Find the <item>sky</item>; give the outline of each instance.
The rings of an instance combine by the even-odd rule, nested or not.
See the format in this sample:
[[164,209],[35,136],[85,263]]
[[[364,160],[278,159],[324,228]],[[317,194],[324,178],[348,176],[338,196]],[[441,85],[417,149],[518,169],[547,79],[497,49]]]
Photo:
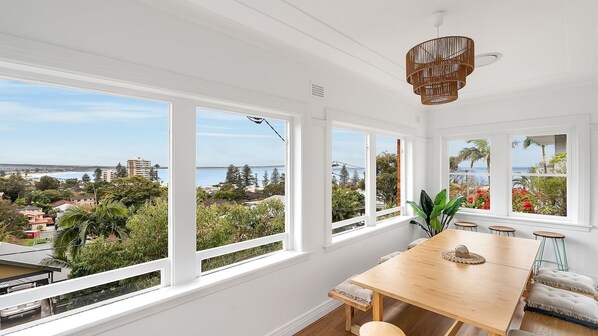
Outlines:
[[[139,156],[163,166],[168,166],[168,118],[169,104],[165,103],[16,81],[0,79],[0,164],[96,165],[103,166],[114,166],[119,162],[125,165],[127,160]],[[258,125],[241,115],[198,108],[196,133],[197,139],[197,165],[210,167],[234,165],[285,165],[285,144],[264,121]],[[273,119],[267,119],[280,135],[286,140],[286,122]]]
[[[365,156],[366,147],[365,142],[366,140],[365,133],[356,131],[347,130],[339,128],[333,128],[332,133],[332,160],[347,164],[347,167],[351,173],[351,168],[359,167],[363,169],[366,165]],[[382,136],[376,136],[376,154],[379,154],[383,152],[396,153],[396,137]]]

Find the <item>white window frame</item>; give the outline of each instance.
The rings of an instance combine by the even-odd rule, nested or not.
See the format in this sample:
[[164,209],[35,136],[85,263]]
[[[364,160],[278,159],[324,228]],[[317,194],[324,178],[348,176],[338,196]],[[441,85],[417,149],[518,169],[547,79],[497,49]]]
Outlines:
[[[412,184],[406,180],[408,164],[407,160],[411,161],[411,154],[405,149],[410,147],[416,132],[413,128],[368,118],[334,109],[326,109],[326,116],[326,205],[325,248],[329,248],[348,239],[352,239],[357,236],[366,234],[375,228],[377,224],[403,222],[413,217],[406,215],[406,197],[411,194]],[[365,181],[365,215],[338,222],[332,223],[332,168],[330,164],[332,160],[332,132],[335,128],[364,133],[365,139],[366,176]],[[376,211],[376,135],[395,137],[401,140],[401,207],[379,211]],[[365,225],[354,230],[349,230],[333,235],[331,230],[352,224],[360,221],[365,221]],[[397,212],[401,210],[401,214],[378,222],[376,217],[389,213]]]
[[[461,212],[472,213],[487,214],[492,213],[494,204],[495,203],[493,195],[493,182],[492,175],[493,171],[492,167],[493,165],[494,141],[494,137],[484,132],[483,134],[467,135],[466,136],[460,135],[444,137],[443,144],[442,170],[447,172],[443,176],[442,182],[443,188],[447,190],[447,198],[450,193],[450,175],[479,176],[488,176],[490,183],[490,210],[461,207]],[[491,158],[490,163],[491,167],[487,167],[490,169],[490,174],[476,173],[450,173],[450,165],[448,151],[448,146],[450,141],[462,140],[461,141],[475,140],[478,139],[484,139],[488,140],[490,144]]]
[[[307,105],[280,97],[244,91],[210,82],[204,82],[199,85],[188,87],[187,78],[179,77],[178,88],[160,89],[155,86],[149,86],[77,73],[2,61],[0,65],[0,78],[95,93],[160,102],[170,104],[169,115],[169,182],[168,257],[161,259],[3,295],[0,301],[0,309],[11,307],[121,280],[157,271],[161,272],[161,285],[117,297],[31,322],[22,324],[0,331],[0,335],[13,333],[116,302],[153,290],[168,287],[181,287],[202,277],[225,286],[228,280],[256,272],[256,268],[247,262],[235,264],[242,271],[230,272],[235,268],[230,268],[221,275],[201,275],[197,266],[199,253],[209,253],[205,251],[196,251],[195,170],[196,108],[199,106],[280,119],[288,119],[288,138],[295,141],[287,141],[287,158],[286,191],[289,208],[286,212],[285,233],[264,238],[283,240],[283,250],[287,252],[278,256],[256,260],[255,267],[278,267],[284,263],[294,263],[306,256],[303,228],[293,223],[301,223],[302,217],[301,209],[302,199],[301,161],[302,147],[308,110]],[[48,58],[41,52],[33,64],[42,64]],[[162,76],[154,76],[156,83],[163,83]],[[227,249],[234,250],[238,245],[231,244]],[[63,55],[67,63],[70,55]],[[209,92],[205,96],[196,92]],[[112,75],[118,76],[118,71]]]
[[[232,107],[220,104],[211,104],[201,103],[197,108],[206,108],[216,112],[244,116],[249,115],[280,120],[285,122],[285,180],[285,232],[277,234],[202,250],[196,252],[196,259],[197,277],[200,278],[205,275],[243,263],[270,255],[273,253],[292,250],[292,236],[294,219],[292,215],[294,207],[292,190],[294,190],[293,185],[294,169],[293,165],[294,159],[293,141],[295,128],[293,127],[294,119],[292,115],[262,111],[249,110],[244,108],[236,107]],[[282,242],[282,249],[271,253],[259,256],[209,271],[203,272],[201,268],[202,261],[208,259],[225,255],[277,242]]]
[[[551,221],[558,221],[573,222],[573,214],[570,206],[573,194],[573,189],[577,186],[572,186],[571,180],[577,180],[573,177],[576,173],[573,167],[573,162],[577,162],[578,158],[575,156],[578,154],[572,151],[571,141],[572,137],[572,127],[559,127],[555,128],[546,128],[513,132],[508,135],[511,142],[514,136],[554,135],[561,134],[566,135],[567,171],[565,175],[567,182],[567,217],[560,216],[537,214],[517,212],[513,211],[512,206],[512,192],[508,193],[509,202],[508,203],[508,216],[516,218],[518,217],[523,218],[537,219]],[[527,173],[521,174],[513,174],[513,164],[512,149],[509,153],[510,175],[511,186],[510,191],[512,187],[512,177],[519,176],[562,177],[564,174],[531,174]]]
[[[490,170],[491,186],[491,208],[483,213],[469,209],[461,209],[457,215],[467,219],[486,218],[509,224],[526,224],[576,230],[586,230],[591,227],[590,222],[590,186],[588,182],[590,178],[590,115],[584,114],[570,116],[523,120],[515,122],[503,122],[473,126],[458,127],[434,131],[434,147],[436,151],[435,157],[440,161],[440,170],[436,176],[437,185],[441,188],[447,188],[449,169],[448,164],[447,141],[455,139],[465,139],[486,138],[490,140],[492,157]],[[567,217],[520,213],[512,211],[512,197],[511,193],[512,183],[512,149],[511,142],[513,136],[538,134],[567,134],[567,198]]]

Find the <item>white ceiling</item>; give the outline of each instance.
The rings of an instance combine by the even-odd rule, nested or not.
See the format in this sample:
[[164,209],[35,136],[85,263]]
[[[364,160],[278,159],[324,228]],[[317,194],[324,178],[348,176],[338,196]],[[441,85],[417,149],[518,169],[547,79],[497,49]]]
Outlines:
[[181,0],[228,19],[287,44],[323,58],[393,90],[411,103],[418,104],[420,98],[411,93],[411,88],[405,81],[405,54],[412,47],[420,42],[436,37],[432,13],[439,10],[446,12],[440,35],[464,35],[475,39],[476,54],[499,52],[504,55],[498,63],[476,69],[467,79],[467,86],[459,92],[461,102],[500,96],[518,90],[536,90],[548,87],[579,84],[598,80],[597,40],[598,36],[598,0],[423,0],[415,1],[382,0]]

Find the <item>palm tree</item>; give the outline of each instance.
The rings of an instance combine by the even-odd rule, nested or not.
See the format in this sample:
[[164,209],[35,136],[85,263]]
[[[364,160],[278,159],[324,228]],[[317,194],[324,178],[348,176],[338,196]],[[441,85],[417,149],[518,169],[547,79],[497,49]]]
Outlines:
[[108,236],[114,238],[125,238],[127,233],[125,227],[126,219],[129,213],[125,205],[120,202],[112,201],[107,201],[99,204],[91,210],[87,210],[82,208],[76,208],[67,210],[60,219],[62,229],[57,231],[54,242],[54,259],[65,260],[68,251],[72,257],[76,257],[81,249],[85,244],[89,236]]
[[473,140],[468,140],[467,143],[474,145],[471,147],[463,148],[459,153],[457,157],[460,162],[471,160],[471,169],[473,166],[476,161],[485,160],[487,164],[488,173],[490,173],[490,147],[489,143],[487,139],[475,139]]
[[538,142],[532,138],[528,137],[527,136],[523,142],[523,148],[526,149],[532,145],[536,145],[541,147],[542,155],[542,161],[544,169],[544,172],[546,175],[547,171],[547,165],[545,149],[545,144],[542,144]]

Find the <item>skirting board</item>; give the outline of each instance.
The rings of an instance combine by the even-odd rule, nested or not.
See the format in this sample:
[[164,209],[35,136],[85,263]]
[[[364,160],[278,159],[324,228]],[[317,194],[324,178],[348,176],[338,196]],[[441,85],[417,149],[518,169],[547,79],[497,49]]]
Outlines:
[[332,299],[328,299],[328,300],[293,320],[266,335],[267,336],[290,336],[300,331],[324,316],[332,311],[342,305],[337,301]]

